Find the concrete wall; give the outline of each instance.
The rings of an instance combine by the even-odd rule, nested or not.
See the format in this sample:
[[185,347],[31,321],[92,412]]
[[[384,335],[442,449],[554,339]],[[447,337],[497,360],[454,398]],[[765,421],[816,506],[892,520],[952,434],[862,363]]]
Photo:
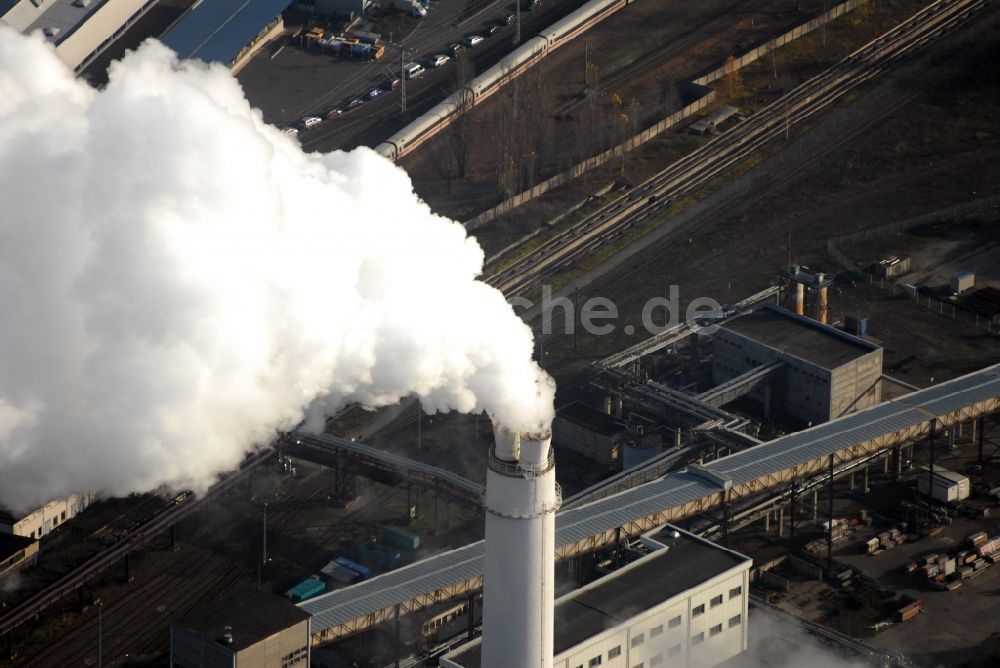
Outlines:
[[619,434],[608,436],[595,432],[557,415],[553,424],[553,442],[556,447],[574,451],[590,459],[603,466],[611,467],[616,466],[621,457],[621,449],[625,434],[625,427]]
[[302,621],[234,654],[229,647],[222,645],[214,638],[208,638],[192,630],[178,626],[171,626],[171,668],[306,668],[309,664],[309,620]]
[[303,620],[297,624],[271,636],[238,653],[236,657],[235,668],[290,668],[294,666],[308,667],[308,651],[310,638],[308,620]]
[[[787,365],[770,399],[773,409],[779,408],[788,414],[806,422],[819,423],[859,410],[875,406],[881,402],[882,349],[877,349],[835,369],[830,370],[786,354],[729,330],[720,329],[715,336],[712,372],[714,383],[719,384],[750,370],[754,366],[780,360]],[[761,385],[748,394],[759,402],[764,403],[766,389]]]
[[39,543],[35,541],[4,560],[0,562],[0,577],[8,574],[27,564],[34,562],[38,553]]
[[[601,656],[601,668],[629,668],[641,664],[646,668],[672,668],[713,666],[744,651],[747,646],[747,617],[750,562],[747,562],[655,607],[556,656],[554,664],[557,668],[588,668],[592,659]],[[704,612],[695,613],[695,608],[704,605]],[[609,657],[609,652],[620,651],[619,656]]]
[[881,403],[881,386],[880,377],[882,373],[883,351],[878,349],[834,370],[830,387],[831,395],[831,417],[836,418],[851,412],[872,407]]

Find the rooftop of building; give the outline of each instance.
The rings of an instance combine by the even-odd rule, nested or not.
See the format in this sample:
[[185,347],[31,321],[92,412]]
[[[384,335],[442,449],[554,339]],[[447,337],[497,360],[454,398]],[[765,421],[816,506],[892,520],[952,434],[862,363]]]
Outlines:
[[208,62],[230,63],[236,59],[242,49],[252,42],[268,24],[288,8],[291,0],[205,0],[195,4],[176,21],[161,37],[161,41],[185,59],[198,59]]
[[[174,624],[196,632],[210,640],[214,640],[231,648],[234,652],[240,651],[277,633],[308,619],[310,615],[284,598],[268,593],[251,590],[242,590],[227,597],[200,607]],[[233,638],[232,643],[226,643],[224,639],[228,626]]]
[[720,328],[735,333],[812,364],[828,369],[834,369],[878,349],[876,345],[804,316],[797,315],[783,308],[767,305],[759,310],[724,323]]
[[606,436],[612,436],[626,432],[626,427],[622,421],[601,411],[579,402],[575,402],[558,410],[557,417],[561,418],[594,432]]
[[[648,537],[666,546],[596,581],[557,600],[555,609],[554,654],[559,654],[610,628],[620,625],[650,609],[736,567],[751,564],[749,558],[669,525]],[[481,668],[480,643],[474,642],[461,648],[448,658],[464,668]]]
[[0,533],[0,562],[4,561],[21,550],[26,548],[36,541],[35,539],[11,534]]

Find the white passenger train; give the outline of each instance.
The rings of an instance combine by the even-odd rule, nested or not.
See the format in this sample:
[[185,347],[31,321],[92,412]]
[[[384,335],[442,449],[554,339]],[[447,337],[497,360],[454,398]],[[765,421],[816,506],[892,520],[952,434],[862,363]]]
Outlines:
[[393,160],[398,160],[454,121],[466,95],[471,93],[473,106],[480,103],[498,90],[511,79],[520,75],[553,50],[561,46],[634,0],[592,0],[583,6],[540,32],[472,81],[467,88],[468,93],[457,91],[375,148],[378,153]]

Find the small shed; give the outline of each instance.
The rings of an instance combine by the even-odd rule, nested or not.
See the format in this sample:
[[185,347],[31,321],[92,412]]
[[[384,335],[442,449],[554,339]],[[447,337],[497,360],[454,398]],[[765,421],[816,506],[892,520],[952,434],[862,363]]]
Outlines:
[[950,283],[951,292],[954,294],[962,294],[975,286],[975,275],[971,272],[960,272],[952,276]]
[[[933,499],[943,502],[955,502],[963,500],[969,497],[971,490],[969,479],[965,476],[941,467],[935,466],[933,473],[933,484],[931,488],[931,495]],[[918,493],[928,495],[928,481],[930,477],[930,471],[928,467],[921,467],[918,476]]]

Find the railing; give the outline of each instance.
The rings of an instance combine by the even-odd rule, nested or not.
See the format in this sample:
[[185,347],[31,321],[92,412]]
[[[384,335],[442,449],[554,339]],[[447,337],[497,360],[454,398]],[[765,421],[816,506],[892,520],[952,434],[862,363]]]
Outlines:
[[522,467],[520,462],[513,462],[501,459],[496,456],[494,447],[490,449],[488,463],[490,469],[503,475],[510,477],[533,478],[552,469],[555,464],[555,459],[554,448],[549,447],[547,460],[542,468],[534,469],[530,469]]

